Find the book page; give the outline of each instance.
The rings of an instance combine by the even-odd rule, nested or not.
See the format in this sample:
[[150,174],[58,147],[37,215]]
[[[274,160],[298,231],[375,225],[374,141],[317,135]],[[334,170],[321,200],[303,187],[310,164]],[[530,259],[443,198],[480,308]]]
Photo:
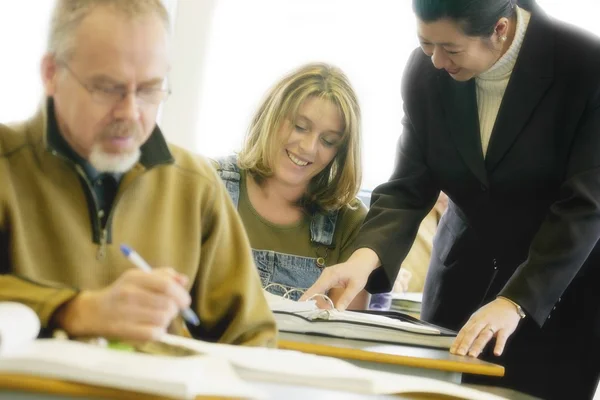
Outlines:
[[304,301],[300,302],[285,298],[271,293],[264,290],[263,291],[266,299],[269,306],[272,311],[280,311],[296,313],[299,312],[303,312],[318,311],[319,309],[316,304],[315,300]]
[[385,327],[395,328],[409,331],[417,333],[440,335],[440,330],[433,327],[423,325],[419,325],[383,316],[370,314],[366,314],[349,311],[340,312],[336,310],[327,310],[319,315],[319,318],[330,320],[341,321],[356,322]]
[[167,334],[162,337],[161,341],[171,346],[179,346],[194,350],[199,353],[226,359],[233,365],[242,378],[254,380],[294,384],[304,384],[309,386],[333,389],[339,389],[367,393],[371,392],[372,379],[364,377],[363,370],[343,360],[286,350],[217,344]]
[[349,311],[327,310],[318,308],[314,300],[299,302],[295,301],[263,291],[272,312],[286,312],[296,314],[311,320],[325,319],[329,320],[355,322],[379,326],[406,330],[418,333],[437,335],[441,333],[438,329],[428,326],[415,324],[408,322],[398,320],[384,316],[360,313]]
[[420,395],[431,394],[447,396],[451,398],[465,400],[510,400],[504,397],[463,386],[453,383],[435,379],[376,371],[365,371],[366,374],[372,377],[374,384],[374,394],[380,394],[395,393]]
[[392,299],[395,300],[400,300],[418,303],[422,303],[423,296],[423,292],[404,292],[402,293],[392,293]]
[[182,346],[206,354],[225,358],[234,366],[242,378],[252,380],[294,384],[299,383],[308,386],[342,390],[350,392],[370,394],[440,394],[468,400],[507,400],[501,397],[451,383],[428,378],[424,378],[394,373],[383,372],[362,368],[340,359],[286,350],[225,345],[209,343],[167,334],[160,340],[172,346]]
[[0,302],[0,356],[14,352],[27,343],[32,341],[38,336],[40,329],[40,322],[35,312],[30,308],[20,303],[12,302]]
[[22,347],[19,351],[0,357],[0,372],[15,374],[31,375],[74,382],[182,399],[193,399],[198,396],[210,396],[244,398],[262,398],[265,394],[240,379],[227,360],[208,356],[171,357],[150,355],[112,349],[69,340],[49,339],[38,339]]

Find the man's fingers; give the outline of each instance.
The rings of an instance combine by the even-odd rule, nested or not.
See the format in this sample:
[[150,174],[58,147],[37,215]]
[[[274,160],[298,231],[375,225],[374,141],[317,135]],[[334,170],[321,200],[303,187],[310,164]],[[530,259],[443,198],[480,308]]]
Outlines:
[[156,272],[148,273],[138,274],[129,282],[137,285],[146,290],[153,292],[157,294],[166,296],[172,299],[177,304],[180,309],[187,307],[191,304],[191,297],[185,288],[179,284],[166,272],[157,270]]
[[166,327],[159,327],[152,325],[137,324],[128,322],[122,322],[111,327],[108,339],[116,339],[122,341],[144,342],[149,341],[157,340],[166,333]]
[[140,286],[130,283],[121,287],[120,287],[116,295],[120,308],[126,308],[130,306],[140,308],[145,308],[157,311],[167,311],[169,307],[169,302],[173,302],[170,297],[147,290]]
[[123,315],[127,321],[130,321],[131,323],[166,328],[178,314],[179,310],[174,302],[167,299],[168,308],[160,310],[133,306],[128,308]]
[[182,286],[187,286],[189,282],[189,278],[185,275],[178,272],[173,268],[171,267],[162,267],[154,270],[154,271],[160,275],[163,275],[168,276],[172,278],[178,283]]

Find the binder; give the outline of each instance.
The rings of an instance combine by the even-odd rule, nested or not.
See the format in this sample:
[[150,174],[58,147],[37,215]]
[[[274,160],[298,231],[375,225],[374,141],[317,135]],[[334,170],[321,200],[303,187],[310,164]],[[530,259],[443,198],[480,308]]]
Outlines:
[[283,332],[297,333],[394,344],[409,345],[443,349],[449,349],[457,334],[456,332],[425,322],[406,314],[390,311],[347,311],[341,312],[334,309],[319,309],[313,299],[306,302],[297,302],[265,292],[269,304],[275,316],[278,329]]

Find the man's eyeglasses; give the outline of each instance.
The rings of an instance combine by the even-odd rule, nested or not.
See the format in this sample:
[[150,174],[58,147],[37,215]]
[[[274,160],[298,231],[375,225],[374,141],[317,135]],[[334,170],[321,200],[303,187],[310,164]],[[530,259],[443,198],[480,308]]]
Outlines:
[[[90,95],[93,100],[97,103],[107,105],[114,105],[126,98],[130,91],[122,87],[116,86],[107,86],[87,84],[81,80],[65,62],[59,64],[61,64],[73,77]],[[136,100],[140,103],[151,105],[158,105],[167,99],[171,92],[169,88],[143,87],[136,89],[135,94]]]

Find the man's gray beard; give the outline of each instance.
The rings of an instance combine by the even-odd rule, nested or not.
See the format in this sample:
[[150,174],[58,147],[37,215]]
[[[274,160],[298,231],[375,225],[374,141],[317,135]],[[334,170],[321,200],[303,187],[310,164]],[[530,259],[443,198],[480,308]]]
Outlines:
[[104,173],[118,173],[120,174],[125,173],[131,169],[138,161],[141,155],[141,151],[138,147],[133,151],[120,154],[115,154],[107,153],[103,151],[100,144],[97,144],[93,146],[89,159],[90,164],[99,172]]

